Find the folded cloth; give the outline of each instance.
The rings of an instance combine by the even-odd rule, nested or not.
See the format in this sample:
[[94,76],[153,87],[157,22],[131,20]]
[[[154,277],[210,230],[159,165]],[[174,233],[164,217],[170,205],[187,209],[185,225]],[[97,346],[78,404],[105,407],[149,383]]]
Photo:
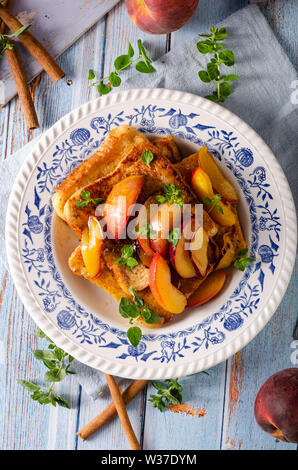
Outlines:
[[[236,82],[232,82],[233,94],[225,101],[224,106],[242,118],[258,132],[273,151],[282,166],[289,181],[296,203],[298,196],[298,187],[296,183],[296,170],[295,153],[298,145],[297,134],[298,111],[293,88],[297,79],[295,70],[279,44],[263,15],[257,6],[251,5],[238,11],[217,25],[217,27],[227,27],[228,37],[225,41],[225,47],[234,51],[236,62],[232,72],[241,76]],[[200,81],[197,73],[206,67],[207,57],[199,53],[196,47],[198,36],[194,39],[165,55],[154,63],[156,73],[148,75],[137,74],[125,82],[122,88],[146,88],[163,87],[171,89],[178,89],[203,96],[208,95],[212,89],[210,85]],[[4,224],[7,202],[13,181],[25,157],[36,142],[32,141],[15,154],[3,161],[0,167],[0,257],[5,263],[4,240]],[[86,391],[95,399],[105,381],[102,373],[74,360],[72,368],[77,372],[76,377]]]

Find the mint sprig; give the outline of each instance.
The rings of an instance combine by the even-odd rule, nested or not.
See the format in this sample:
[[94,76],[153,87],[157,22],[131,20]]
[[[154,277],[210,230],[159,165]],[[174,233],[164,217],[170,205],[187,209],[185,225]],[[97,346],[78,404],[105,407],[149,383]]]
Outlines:
[[204,97],[215,102],[223,102],[232,92],[230,84],[228,82],[238,79],[240,77],[234,74],[224,75],[221,74],[221,64],[225,65],[229,67],[233,66],[235,62],[234,54],[230,49],[222,50],[223,46],[222,41],[228,37],[225,27],[218,29],[213,26],[210,29],[211,34],[207,34],[199,35],[206,39],[197,43],[197,48],[201,54],[213,54],[213,56],[207,65],[206,70],[202,70],[198,72],[199,78],[206,83],[215,82],[217,85],[217,89],[210,95]]
[[156,199],[159,204],[166,202],[171,205],[172,204],[178,207],[182,207],[183,203],[183,197],[181,193],[181,189],[177,188],[176,188],[174,184],[168,184],[163,187],[164,195],[158,195],[157,194]]
[[221,199],[221,195],[219,194],[215,194],[214,198],[212,199],[208,197],[203,197],[203,202],[209,205],[210,205],[210,207],[208,211],[208,213],[211,213],[215,208],[217,209],[219,213],[223,214],[224,212],[219,202]]
[[154,158],[154,156],[151,150],[146,150],[141,154],[141,158],[144,163],[148,166],[150,167],[150,164],[151,162]]
[[18,37],[32,26],[29,24],[24,26],[23,26],[18,30],[15,32],[11,34],[0,34],[0,59],[3,58],[3,54],[5,50],[12,50],[15,46],[15,44],[10,42],[10,39],[13,39]]
[[248,248],[243,248],[245,249],[241,249],[238,253],[238,256],[234,262],[234,268],[235,266],[238,270],[243,271],[249,266],[249,264],[255,261],[256,261],[256,259],[251,257],[245,257],[248,251]]
[[76,206],[81,207],[87,207],[90,202],[94,204],[95,205],[97,205],[103,202],[104,202],[104,198],[90,198],[90,192],[88,191],[82,190],[81,193],[81,198],[80,200],[76,202]]
[[[129,298],[122,297],[119,304],[119,312],[122,317],[128,319],[130,324],[133,324],[136,319],[142,317],[147,324],[153,324],[159,322],[161,319],[149,306],[145,304],[143,298],[136,294],[136,289],[132,286],[130,286],[129,291],[133,298],[133,302]],[[136,326],[132,326],[127,331],[127,337],[130,343],[136,348],[139,343],[142,336],[142,332],[140,328]]]
[[40,329],[37,329],[36,334],[39,337],[45,339],[49,342],[48,350],[37,350],[33,351],[34,356],[37,360],[41,360],[48,369],[44,377],[44,382],[51,382],[48,387],[41,386],[29,381],[18,379],[18,383],[31,393],[30,397],[34,400],[41,404],[51,404],[54,406],[58,405],[66,408],[70,408],[68,401],[54,392],[53,388],[56,382],[61,382],[68,374],[72,374],[76,373],[69,369],[70,365],[73,360],[73,357],[65,352],[54,344],[51,339],[44,334]]
[[[94,82],[90,83],[89,88],[95,86],[97,87],[97,90],[100,95],[104,95],[109,93],[113,87],[119,87],[122,81],[119,75],[121,72],[129,68],[134,64],[137,71],[141,73],[153,73],[155,70],[152,65],[152,61],[147,55],[145,49],[141,40],[140,39],[137,41],[138,51],[138,58],[133,59],[135,52],[130,42],[129,43],[128,50],[127,54],[123,54],[117,57],[114,62],[114,69],[106,76]],[[94,70],[90,69],[88,73],[88,80],[89,82],[95,79],[96,77]]]
[[169,232],[168,240],[172,245],[174,247],[176,246],[181,236],[181,231],[179,227],[175,228]]
[[152,225],[149,223],[148,222],[145,226],[137,227],[135,229],[135,233],[140,234],[138,235],[142,238],[149,238],[153,240],[154,240],[157,238],[157,234],[155,230],[154,232]]
[[152,384],[157,391],[157,395],[150,395],[149,401],[151,401],[154,407],[158,408],[161,411],[165,411],[168,404],[181,404],[183,397],[183,387],[179,384],[178,379],[168,379],[163,382],[152,382]]
[[125,265],[128,269],[132,270],[134,267],[138,265],[138,261],[133,257],[134,249],[133,245],[125,245],[121,250],[121,257],[120,257],[116,260],[116,264],[121,264]]

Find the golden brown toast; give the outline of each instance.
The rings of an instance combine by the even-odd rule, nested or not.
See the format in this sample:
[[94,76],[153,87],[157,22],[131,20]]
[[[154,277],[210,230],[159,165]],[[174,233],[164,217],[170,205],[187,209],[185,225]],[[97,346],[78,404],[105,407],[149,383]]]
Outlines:
[[[120,126],[109,133],[99,150],[91,157],[76,168],[57,189],[53,201],[54,207],[58,215],[64,219],[80,239],[83,230],[87,227],[89,216],[94,215],[96,207],[91,202],[85,207],[80,207],[75,204],[81,199],[81,190],[89,191],[91,199],[101,198],[106,199],[113,187],[125,178],[134,175],[145,175],[145,182],[137,202],[143,203],[153,194],[161,191],[165,185],[171,183],[180,189],[185,203],[195,204],[199,201],[190,188],[189,184],[192,171],[198,164],[198,156],[195,154],[174,165],[165,156],[163,141],[173,144],[172,139],[164,138],[158,139],[160,150],[142,134],[128,126]],[[76,274],[84,277],[105,290],[118,301],[123,297],[131,298],[128,288],[133,285],[138,291],[138,295],[162,318],[161,322],[151,325],[146,324],[147,327],[155,328],[170,320],[173,314],[160,307],[149,289],[148,268],[141,264],[131,270],[120,264],[116,264],[116,260],[121,256],[121,248],[123,244],[105,239],[103,253],[103,267],[99,276],[95,278],[90,278],[84,265],[80,245],[76,248],[69,260],[70,269]],[[193,293],[203,280],[197,278],[180,280],[179,288],[187,297]],[[217,227],[206,211],[204,211],[204,226],[210,237],[216,236]],[[144,164],[140,157],[145,150],[151,150],[154,156],[150,166]]]
[[[91,279],[84,265],[80,244],[72,254],[69,259],[69,266],[73,273],[77,275],[82,276],[96,285],[102,288],[119,302],[122,297],[131,298],[127,285],[121,281],[121,284],[124,289],[121,288],[118,281],[115,277],[114,270],[110,270],[104,261],[103,267],[99,276]],[[164,323],[170,321],[172,314],[161,307],[159,305],[155,300],[149,288],[148,287],[138,293],[138,295],[144,299],[145,303],[151,307],[157,315],[159,315],[162,319],[160,322],[152,324],[145,323],[142,319],[138,319],[138,323],[149,328],[155,328],[159,327]],[[114,264],[113,268],[118,265]]]
[[[198,200],[175,167],[170,163],[150,141],[140,134],[135,140],[134,146],[128,154],[120,162],[115,170],[109,174],[76,191],[67,201],[64,208],[64,216],[67,223],[77,235],[80,239],[83,230],[87,225],[89,217],[95,214],[96,207],[91,203],[86,207],[79,207],[75,204],[81,199],[81,189],[90,192],[90,199],[101,198],[106,199],[112,188],[119,182],[125,178],[134,175],[145,175],[146,177],[138,202],[143,204],[149,196],[163,189],[166,184],[173,184],[180,189],[185,204],[190,203],[195,204]],[[141,154],[146,150],[151,150],[154,156],[150,166],[146,165],[141,159]],[[211,220],[207,213],[204,216],[211,226],[213,224]]]
[[135,128],[126,125],[122,125],[110,131],[98,150],[89,158],[84,161],[74,169],[56,190],[52,200],[54,208],[58,216],[65,220],[64,213],[64,207],[67,200],[78,190],[98,179],[112,172],[118,164],[131,149],[133,147],[135,140],[140,134]]

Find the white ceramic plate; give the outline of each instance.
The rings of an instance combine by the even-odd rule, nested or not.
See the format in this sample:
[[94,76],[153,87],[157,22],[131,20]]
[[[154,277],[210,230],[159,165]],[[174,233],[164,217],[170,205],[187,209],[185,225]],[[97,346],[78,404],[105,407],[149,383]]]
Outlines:
[[[82,362],[115,375],[133,378],[152,379],[176,377],[191,374],[210,367],[224,360],[245,346],[266,324],[278,306],[285,292],[292,272],[296,247],[296,219],[292,196],[285,176],[272,152],[257,134],[244,122],[224,108],[200,97],[178,91],[159,89],[142,89],[114,93],[86,104],[68,114],[44,134],[24,163],[13,187],[8,207],[6,226],[7,251],[11,272],[20,296],[28,311],[39,326],[55,343]],[[176,317],[174,321],[157,330],[143,330],[144,336],[137,349],[128,344],[126,337],[127,321],[119,315],[117,303],[106,293],[89,282],[72,274],[67,265],[68,257],[78,242],[68,227],[53,212],[51,197],[55,188],[79,162],[91,155],[100,144],[109,130],[122,123],[133,125],[149,136],[174,134],[184,154],[188,155],[205,144],[213,153],[223,171],[236,187],[240,196],[240,218],[251,253],[256,259],[244,273],[233,269],[229,274],[223,292],[205,305],[191,309]]]

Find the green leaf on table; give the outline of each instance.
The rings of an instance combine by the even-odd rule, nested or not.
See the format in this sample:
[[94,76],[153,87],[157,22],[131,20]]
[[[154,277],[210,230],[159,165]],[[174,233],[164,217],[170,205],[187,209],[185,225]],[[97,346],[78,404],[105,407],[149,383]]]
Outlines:
[[33,351],[33,353],[34,357],[38,360],[55,360],[55,356],[54,355],[51,351],[45,350],[37,350]]
[[231,50],[224,50],[220,52],[219,53],[219,57],[222,62],[227,66],[231,66],[234,65],[235,61],[234,54]]
[[211,79],[206,71],[202,70],[198,72],[198,74],[200,78],[203,82],[207,83],[211,82]]
[[197,49],[198,49],[200,53],[205,54],[214,52],[213,51],[213,49],[211,45],[205,41],[199,41],[197,44]]
[[95,78],[95,74],[93,70],[91,69],[89,69],[88,76],[88,81],[91,80],[93,80]]
[[130,58],[128,55],[124,54],[116,58],[116,59],[114,62],[114,66],[116,71],[119,71],[124,70],[130,66],[131,62]]
[[209,76],[211,80],[216,80],[219,76],[219,72],[218,68],[216,64],[210,62],[210,63],[207,64],[207,70],[208,76]]
[[17,379],[17,382],[26,389],[31,392],[37,391],[40,390],[40,386],[37,385],[37,384],[20,379]]
[[59,382],[63,380],[66,376],[66,372],[65,369],[57,367],[57,368],[52,369],[45,373],[44,380],[46,382]]
[[129,58],[132,58],[134,55],[134,50],[130,42],[129,43],[128,54]]
[[143,62],[145,61],[139,61],[135,66],[136,70],[142,73],[152,73],[156,70],[154,68],[151,64],[147,63]]
[[109,76],[109,80],[110,82],[113,87],[119,87],[121,83],[121,79],[117,73],[115,72],[111,72]]
[[97,87],[97,91],[102,95],[108,94],[111,90],[111,87],[107,85],[102,83],[103,84],[98,85]]

